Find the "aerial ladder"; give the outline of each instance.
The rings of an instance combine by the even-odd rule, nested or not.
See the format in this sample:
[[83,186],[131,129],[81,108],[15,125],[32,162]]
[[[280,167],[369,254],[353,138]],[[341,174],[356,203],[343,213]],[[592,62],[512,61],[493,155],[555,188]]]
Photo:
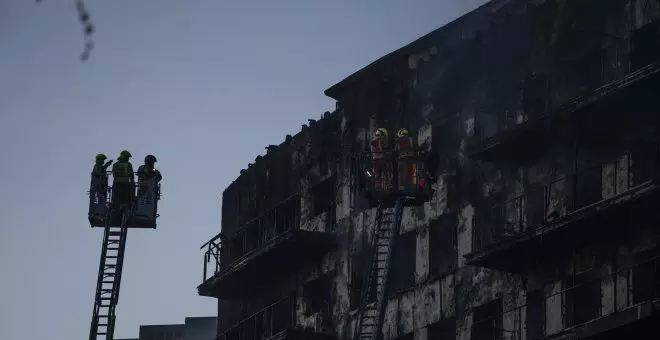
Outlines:
[[142,190],[138,191],[140,195],[134,199],[135,204],[125,205],[113,209],[111,190],[107,188],[107,177],[104,179],[106,183],[101,183],[101,179],[93,174],[89,193],[90,201],[88,217],[92,227],[104,227],[104,233],[91,323],[89,336],[89,340],[113,340],[116,317],[115,312],[118,303],[128,228],[156,228],[157,208],[157,202],[160,198],[160,186],[154,178],[149,179],[139,184]]
[[121,280],[127,233],[126,222],[131,210],[124,210],[121,215],[121,219],[118,225],[113,225],[110,221],[111,210],[108,212],[106,220],[108,222],[105,227],[96,290],[92,321],[89,338],[91,340],[105,339],[112,340],[114,331],[115,321],[115,309],[117,305]]
[[[370,268],[365,274],[366,278],[363,282],[358,312],[358,319],[355,326],[353,340],[377,340],[384,317],[385,293],[389,271],[389,267],[395,239],[399,232],[400,228],[405,197],[398,197],[395,202],[393,208],[389,208],[386,202],[381,202],[377,207],[375,224],[372,241],[373,256]],[[376,300],[374,304],[370,300],[374,293],[371,288],[375,288]]]

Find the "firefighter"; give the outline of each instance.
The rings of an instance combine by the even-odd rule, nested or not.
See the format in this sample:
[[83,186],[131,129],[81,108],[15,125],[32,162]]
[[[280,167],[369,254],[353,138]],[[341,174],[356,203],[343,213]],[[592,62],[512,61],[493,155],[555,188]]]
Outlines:
[[97,154],[95,158],[95,164],[93,168],[92,174],[94,183],[94,190],[96,191],[94,194],[95,201],[99,204],[104,204],[106,203],[108,188],[108,179],[107,170],[109,166],[113,164],[113,160],[105,161],[108,157],[104,154]]
[[162,176],[159,170],[155,169],[155,163],[157,160],[155,156],[151,155],[147,155],[144,160],[144,164],[139,167],[137,171],[138,181],[138,198],[144,196],[147,191],[148,186],[145,182],[150,179],[155,178],[157,184],[162,180]]
[[390,159],[388,156],[389,148],[388,131],[384,128],[379,128],[376,130],[375,137],[371,140],[370,147],[372,156],[374,183],[374,189],[379,190],[390,190],[392,184],[390,166]]
[[131,207],[132,198],[134,194],[134,176],[132,164],[129,161],[132,156],[129,151],[123,150],[117,160],[112,169],[113,179],[113,208],[121,208],[122,205],[126,205],[126,207]]
[[398,183],[399,190],[407,189],[409,186],[417,184],[416,163],[415,150],[412,137],[410,137],[407,129],[403,128],[397,131],[397,138],[395,144],[395,149],[397,156],[397,161]]

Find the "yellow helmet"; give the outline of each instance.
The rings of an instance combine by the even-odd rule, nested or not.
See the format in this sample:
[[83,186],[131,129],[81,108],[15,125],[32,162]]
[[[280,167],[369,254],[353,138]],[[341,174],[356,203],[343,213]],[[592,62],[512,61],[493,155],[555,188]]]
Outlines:
[[397,135],[399,137],[408,136],[409,134],[408,130],[404,128],[398,130]]
[[387,129],[383,128],[378,128],[375,133],[376,137],[384,137],[388,135],[388,133]]
[[121,150],[120,157],[127,159],[131,158],[132,156],[130,152],[126,150],[123,150],[122,152]]
[[108,158],[107,157],[106,155],[101,153],[102,154],[97,154],[95,158],[98,161],[103,161]]

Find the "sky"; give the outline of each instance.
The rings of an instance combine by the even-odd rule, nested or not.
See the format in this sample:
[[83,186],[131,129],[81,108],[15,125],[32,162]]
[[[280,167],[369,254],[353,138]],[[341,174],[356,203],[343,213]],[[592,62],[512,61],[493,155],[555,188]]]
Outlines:
[[163,177],[158,230],[129,230],[115,337],[137,337],[139,324],[183,323],[185,316],[216,316],[216,300],[195,294],[202,277],[203,254],[199,247],[220,231],[221,191],[258,155],[265,154],[265,145],[282,143],[286,134],[295,134],[309,118],[318,119],[324,111],[333,111],[334,101],[322,95],[324,90],[376,59],[412,41],[486,2],[482,0],[279,0],[228,1],[218,0],[98,0],[86,2],[96,28],[95,47],[87,64],[80,61],[84,40],[72,0],[45,0],[39,5],[30,0],[0,0],[0,340],[85,339],[89,334],[103,230],[90,228],[87,219],[87,194],[94,155],[102,152],[115,159],[122,149],[130,150],[136,167],[148,153],[156,154]]

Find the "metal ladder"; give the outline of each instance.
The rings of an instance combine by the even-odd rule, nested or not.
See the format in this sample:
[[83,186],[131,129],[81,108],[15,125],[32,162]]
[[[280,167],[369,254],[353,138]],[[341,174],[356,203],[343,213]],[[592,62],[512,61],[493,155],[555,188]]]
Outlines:
[[131,210],[124,211],[121,216],[121,220],[119,226],[111,224],[112,208],[107,214],[98,276],[93,314],[90,330],[89,340],[113,340],[113,336],[115,323],[115,311],[118,301],[127,233],[126,223]]
[[[384,317],[385,297],[385,292],[389,270],[389,265],[395,237],[399,233],[402,216],[404,198],[397,199],[392,212],[385,212],[386,208],[383,203],[379,204],[376,214],[376,219],[375,228],[373,234],[373,257],[370,268],[366,274],[366,279],[363,283],[358,314],[358,320],[355,325],[353,340],[377,340]],[[369,299],[372,293],[372,281],[376,279],[376,300],[375,304],[370,303]]]

